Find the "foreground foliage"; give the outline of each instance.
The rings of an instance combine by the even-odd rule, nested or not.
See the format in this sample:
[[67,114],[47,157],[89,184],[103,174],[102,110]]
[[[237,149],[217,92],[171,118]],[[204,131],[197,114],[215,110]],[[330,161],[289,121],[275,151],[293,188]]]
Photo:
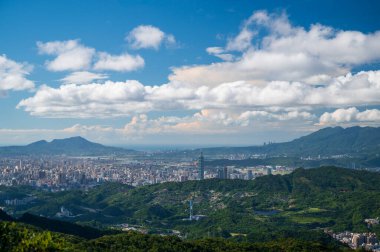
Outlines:
[[187,251],[191,252],[202,251],[206,252],[221,251],[346,251],[346,248],[337,245],[333,243],[326,244],[319,242],[310,242],[293,239],[284,239],[263,243],[239,243],[221,239],[206,239],[191,241],[184,241],[176,237],[170,236],[165,237],[154,235],[146,235],[132,232],[115,235],[111,235],[91,240],[87,240],[77,237],[43,231],[27,226],[10,222],[0,222],[0,251],[171,251],[175,252],[180,251]]

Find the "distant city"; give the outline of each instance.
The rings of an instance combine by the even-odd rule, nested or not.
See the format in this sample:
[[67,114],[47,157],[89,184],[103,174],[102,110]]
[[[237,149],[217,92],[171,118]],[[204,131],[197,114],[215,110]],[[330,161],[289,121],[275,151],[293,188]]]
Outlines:
[[31,157],[17,158],[4,158],[0,159],[0,185],[10,186],[21,185],[28,185],[52,191],[91,187],[104,182],[117,182],[134,186],[141,186],[159,183],[170,182],[181,182],[189,180],[199,180],[216,178],[223,179],[236,179],[251,180],[257,177],[270,174],[287,174],[293,171],[295,167],[277,166],[265,166],[261,165],[249,167],[221,166],[215,166],[209,167],[205,165],[205,158],[201,152],[198,160],[187,160],[174,161],[171,159],[163,159],[157,160],[149,157],[137,159],[127,158],[105,157],[45,157],[35,158]]

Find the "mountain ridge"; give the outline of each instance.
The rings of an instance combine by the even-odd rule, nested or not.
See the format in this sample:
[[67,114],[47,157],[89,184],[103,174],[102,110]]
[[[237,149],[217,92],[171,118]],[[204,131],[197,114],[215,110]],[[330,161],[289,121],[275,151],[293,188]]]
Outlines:
[[[346,154],[354,156],[377,158],[380,152],[380,127],[361,127],[357,126],[345,128],[337,126],[324,128],[307,135],[295,139],[291,141],[279,143],[272,143],[260,146],[230,147],[216,147],[195,149],[185,152],[189,154],[196,155],[202,151],[205,155],[238,154],[258,154],[271,156],[300,157],[311,156],[315,157],[319,155],[324,156],[342,155]],[[92,142],[80,136],[75,136],[62,139],[55,139],[49,142],[45,140],[38,141],[22,146],[8,146],[0,147],[0,156],[15,155],[71,155],[81,156],[110,155],[124,155],[138,152],[137,151],[118,147],[112,147]],[[179,154],[184,152],[180,150]]]
[[369,156],[380,152],[380,127],[361,127],[357,126],[345,128],[339,127],[329,127],[321,129],[305,136],[300,137],[288,142],[267,144],[262,146],[230,147],[225,147],[205,148],[194,150],[199,152],[202,151],[207,155],[220,153],[223,154],[233,154],[238,152],[245,153],[252,153],[285,156],[292,156],[296,157],[303,156],[334,155],[342,155],[346,154],[359,155],[365,155]]

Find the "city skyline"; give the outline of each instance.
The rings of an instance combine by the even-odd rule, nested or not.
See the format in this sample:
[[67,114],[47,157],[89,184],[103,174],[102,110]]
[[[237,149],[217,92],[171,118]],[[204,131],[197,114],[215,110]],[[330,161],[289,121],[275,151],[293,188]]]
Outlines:
[[31,2],[13,1],[1,1],[0,6],[0,27],[5,35],[0,42],[0,105],[2,112],[0,123],[0,145],[24,144],[43,139],[49,140],[80,135],[90,140],[113,146],[160,145],[188,146],[255,145],[270,141],[281,142],[291,140],[328,126],[380,126],[380,17],[376,14],[380,6],[376,1],[354,2],[340,2],[252,1],[231,2],[227,1],[199,1],[183,2],[165,1],[159,4],[152,1],[138,2],[103,1],[63,2],[35,1]]

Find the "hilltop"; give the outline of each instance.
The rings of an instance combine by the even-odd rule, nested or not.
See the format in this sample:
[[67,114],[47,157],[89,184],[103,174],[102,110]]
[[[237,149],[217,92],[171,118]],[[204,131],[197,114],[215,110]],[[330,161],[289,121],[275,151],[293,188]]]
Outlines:
[[134,153],[137,151],[120,148],[105,146],[101,144],[96,143],[89,141],[84,138],[78,136],[62,139],[55,139],[50,142],[43,140],[32,143],[25,146],[16,146],[0,147],[0,155],[4,156],[21,155],[57,155],[80,156],[89,156],[112,155],[122,155]]

